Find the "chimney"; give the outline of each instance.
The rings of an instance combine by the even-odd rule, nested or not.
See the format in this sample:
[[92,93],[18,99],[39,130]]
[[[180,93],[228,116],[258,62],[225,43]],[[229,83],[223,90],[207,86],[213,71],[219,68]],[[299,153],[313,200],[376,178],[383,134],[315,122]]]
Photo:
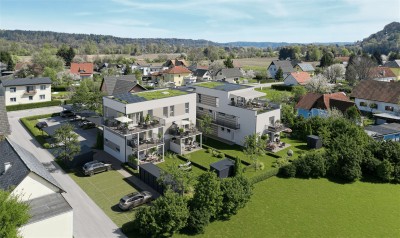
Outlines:
[[4,165],[4,170],[3,174],[5,174],[11,167],[11,163],[9,162],[5,162]]

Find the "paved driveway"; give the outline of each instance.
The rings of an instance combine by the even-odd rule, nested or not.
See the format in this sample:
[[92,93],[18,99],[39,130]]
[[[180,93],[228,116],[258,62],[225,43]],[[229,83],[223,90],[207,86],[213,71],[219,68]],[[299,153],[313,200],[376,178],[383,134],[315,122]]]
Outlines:
[[8,115],[12,131],[10,138],[11,139],[17,142],[26,149],[33,153],[48,169],[53,176],[66,192],[64,196],[73,208],[74,214],[74,238],[87,238],[118,237],[125,237],[119,229],[73,180],[54,162],[54,158],[47,150],[40,148],[39,144],[32,138],[19,121],[19,118],[29,116],[59,112],[63,109],[60,107],[50,107],[46,108],[33,109],[21,111],[9,112]]

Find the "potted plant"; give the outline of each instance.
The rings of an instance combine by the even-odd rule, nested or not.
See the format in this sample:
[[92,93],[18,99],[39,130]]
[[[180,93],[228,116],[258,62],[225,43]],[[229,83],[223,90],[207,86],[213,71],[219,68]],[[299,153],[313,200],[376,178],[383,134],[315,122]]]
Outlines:
[[184,133],[185,129],[183,128],[179,128],[179,133],[182,134]]
[[128,123],[123,123],[123,124],[122,128],[125,134],[129,133],[128,132]]
[[150,124],[151,120],[151,115],[149,114],[147,114],[145,120],[145,124],[148,125]]

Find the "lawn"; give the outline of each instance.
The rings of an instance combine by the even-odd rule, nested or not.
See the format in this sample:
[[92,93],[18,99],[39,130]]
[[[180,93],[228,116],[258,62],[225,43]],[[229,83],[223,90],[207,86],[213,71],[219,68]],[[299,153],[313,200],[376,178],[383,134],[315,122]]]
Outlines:
[[187,93],[183,91],[167,89],[168,90],[159,90],[149,91],[138,93],[135,95],[145,98],[146,100],[150,100],[159,99],[177,96],[183,95],[187,94]]
[[260,92],[266,93],[266,94],[265,98],[273,101],[277,99],[284,98],[289,98],[293,96],[293,95],[291,92],[287,91],[281,91],[273,89],[269,87],[266,87],[261,89],[262,88],[255,89]]
[[120,227],[124,224],[128,222],[133,220],[135,210],[130,211],[126,212],[122,212],[118,207],[118,201],[124,196],[137,190],[126,181],[122,175],[116,171],[112,170],[107,172],[96,174],[92,177],[88,177],[73,173],[69,173],[70,176],[86,193],[105,213],[116,225]]
[[52,92],[52,99],[69,99],[72,93],[70,92],[65,91],[63,92]]
[[[187,162],[186,160],[183,160],[177,157],[176,158],[168,156],[165,156],[164,160],[165,160],[164,162],[157,164],[158,167],[168,172],[168,168],[171,166],[175,166],[177,167],[180,165],[178,164],[183,164]],[[203,170],[197,167],[192,165],[192,170],[189,172],[192,173],[196,176],[198,176],[204,172]]]
[[[340,184],[331,182],[326,179],[284,179],[273,177],[255,185],[254,193],[251,200],[247,205],[228,221],[219,221],[211,223],[206,229],[205,233],[195,237],[316,237],[399,237],[400,231],[400,185],[384,184],[378,184],[359,182],[351,184]],[[174,237],[189,237],[179,234]]]
[[205,149],[202,149],[189,154],[190,155],[189,160],[190,160],[199,164],[208,169],[210,168],[210,164],[217,162],[220,160],[221,160],[221,158],[213,157],[211,153],[207,153]]

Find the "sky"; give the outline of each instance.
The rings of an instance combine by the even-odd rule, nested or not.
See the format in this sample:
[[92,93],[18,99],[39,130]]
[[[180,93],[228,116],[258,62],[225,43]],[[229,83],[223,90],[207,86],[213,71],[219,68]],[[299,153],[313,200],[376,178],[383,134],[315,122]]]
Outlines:
[[400,21],[400,0],[176,0],[170,1],[162,0],[12,0],[0,0],[0,29],[42,30],[59,32],[97,34],[134,38],[169,38],[204,39],[219,42],[250,41],[263,42],[280,42],[301,43],[324,42],[352,42],[363,39],[380,30],[387,24],[394,21]]

